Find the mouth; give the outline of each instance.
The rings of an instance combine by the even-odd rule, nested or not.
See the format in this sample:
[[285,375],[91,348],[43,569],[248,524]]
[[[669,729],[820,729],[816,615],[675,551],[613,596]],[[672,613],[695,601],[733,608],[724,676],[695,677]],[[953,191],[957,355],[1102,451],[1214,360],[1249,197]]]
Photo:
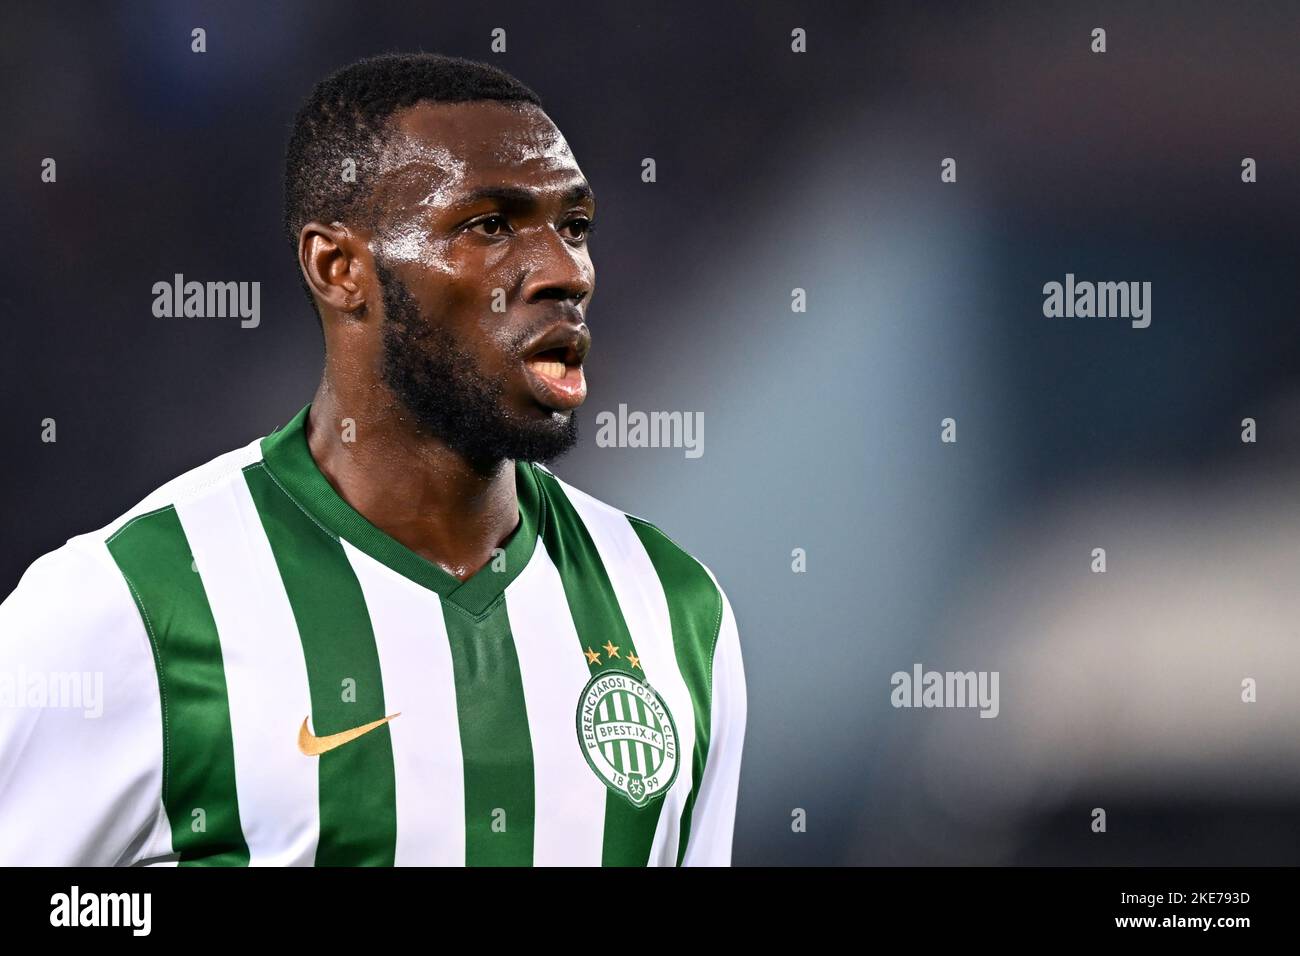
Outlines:
[[534,396],[542,405],[558,411],[569,411],[581,404],[585,400],[587,388],[582,363],[586,349],[581,349],[576,342],[551,348],[534,353],[524,360],[524,364]]

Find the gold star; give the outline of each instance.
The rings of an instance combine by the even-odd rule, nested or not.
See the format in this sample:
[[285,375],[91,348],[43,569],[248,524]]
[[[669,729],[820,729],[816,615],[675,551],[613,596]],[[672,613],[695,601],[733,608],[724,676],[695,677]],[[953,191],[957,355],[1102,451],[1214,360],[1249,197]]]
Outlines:
[[627,659],[630,665],[634,668],[640,668],[639,659],[634,653],[630,652]]
[[618,650],[618,646],[613,645],[608,639],[607,643],[603,646],[607,654],[608,658],[613,659],[611,658],[619,657]]
[[586,655],[589,664],[599,663],[599,652],[594,652],[589,648],[583,653]]

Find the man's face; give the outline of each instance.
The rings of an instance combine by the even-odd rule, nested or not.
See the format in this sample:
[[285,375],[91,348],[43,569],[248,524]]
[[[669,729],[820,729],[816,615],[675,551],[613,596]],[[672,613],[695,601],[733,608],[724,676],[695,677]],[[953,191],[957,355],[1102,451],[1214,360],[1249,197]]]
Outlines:
[[591,341],[584,317],[594,286],[594,273],[585,235],[595,209],[588,185],[561,134],[540,109],[530,104],[485,101],[459,104],[420,103],[394,116],[394,134],[381,164],[376,189],[377,227],[369,243],[383,292],[383,379],[424,429],[486,469],[505,458],[549,461],[577,442],[576,408],[587,394],[582,364]]

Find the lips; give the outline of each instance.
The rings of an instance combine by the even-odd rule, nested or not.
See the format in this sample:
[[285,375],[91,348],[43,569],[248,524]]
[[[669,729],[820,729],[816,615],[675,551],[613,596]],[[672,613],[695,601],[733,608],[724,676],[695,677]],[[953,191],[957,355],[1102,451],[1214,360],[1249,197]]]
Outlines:
[[540,403],[555,410],[568,411],[578,406],[585,400],[587,388],[583,368],[579,365],[567,365],[562,362],[536,358],[528,360],[525,364],[534,395]]
[[558,411],[570,411],[585,400],[587,388],[582,364],[590,345],[590,336],[583,325],[576,327],[567,323],[550,330],[533,342],[523,363],[534,396],[540,404]]

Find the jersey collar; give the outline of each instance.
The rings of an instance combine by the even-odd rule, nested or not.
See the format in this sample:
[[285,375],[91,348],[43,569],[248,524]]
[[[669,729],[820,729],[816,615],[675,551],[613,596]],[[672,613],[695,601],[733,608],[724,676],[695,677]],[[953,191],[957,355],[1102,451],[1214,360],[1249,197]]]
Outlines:
[[515,461],[520,523],[503,546],[505,570],[494,571],[490,562],[464,582],[383,532],[348,504],[321,473],[309,450],[305,429],[311,403],[307,404],[286,424],[261,440],[264,465],[291,498],[334,536],[344,540],[395,572],[439,594],[445,600],[476,616],[485,614],[529,561],[546,520],[545,501],[530,462]]

